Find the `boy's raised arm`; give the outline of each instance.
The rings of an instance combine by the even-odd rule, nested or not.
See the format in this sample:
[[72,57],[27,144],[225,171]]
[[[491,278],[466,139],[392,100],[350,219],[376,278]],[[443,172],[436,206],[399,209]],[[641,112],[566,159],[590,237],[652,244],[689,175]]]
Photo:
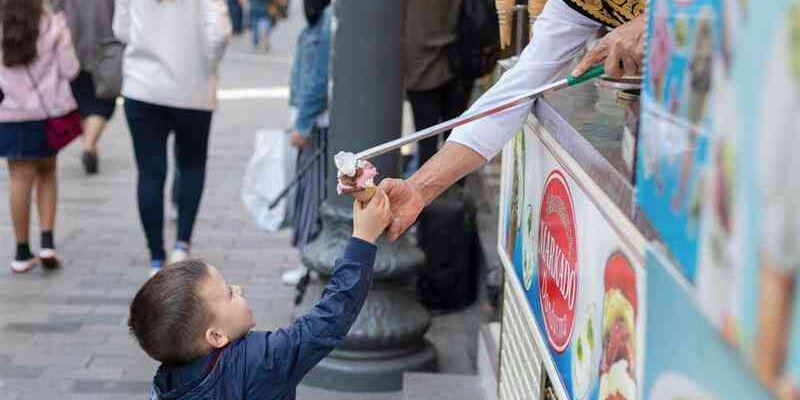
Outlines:
[[[250,374],[249,392],[262,394],[266,392],[275,394],[294,389],[309,371],[343,341],[356,319],[366,299],[372,279],[377,248],[374,243],[390,221],[388,197],[380,190],[368,205],[354,204],[354,232],[342,257],[336,261],[334,272],[319,301],[307,314],[298,318],[288,327],[267,334],[262,338],[255,337],[256,341],[263,340],[262,344],[253,348],[253,354],[248,354],[248,358],[260,357],[259,373]],[[275,382],[281,382],[280,388],[276,387]]]

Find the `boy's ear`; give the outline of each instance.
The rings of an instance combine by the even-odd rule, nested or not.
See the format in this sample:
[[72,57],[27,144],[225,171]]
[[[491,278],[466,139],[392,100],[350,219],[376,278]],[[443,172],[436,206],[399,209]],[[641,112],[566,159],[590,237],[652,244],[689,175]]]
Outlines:
[[230,341],[227,335],[220,331],[212,327],[206,330],[205,335],[205,342],[213,348],[218,349],[223,347],[227,345]]

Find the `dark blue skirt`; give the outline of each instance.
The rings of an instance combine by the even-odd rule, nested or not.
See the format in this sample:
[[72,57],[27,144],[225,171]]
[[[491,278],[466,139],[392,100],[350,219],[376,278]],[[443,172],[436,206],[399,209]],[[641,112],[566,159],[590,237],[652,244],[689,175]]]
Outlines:
[[47,158],[56,155],[56,152],[50,149],[47,145],[45,130],[46,120],[39,121],[19,122],[0,122],[0,157],[6,158],[10,160],[19,160]]
[[293,193],[294,201],[289,206],[288,219],[294,231],[291,244],[300,250],[317,237],[321,229],[320,206],[326,198],[326,176],[328,163],[327,154],[328,128],[314,128],[311,135],[312,145],[299,153],[297,163],[298,168],[313,159],[317,149],[323,149],[321,155],[313,162],[313,166],[303,175]]

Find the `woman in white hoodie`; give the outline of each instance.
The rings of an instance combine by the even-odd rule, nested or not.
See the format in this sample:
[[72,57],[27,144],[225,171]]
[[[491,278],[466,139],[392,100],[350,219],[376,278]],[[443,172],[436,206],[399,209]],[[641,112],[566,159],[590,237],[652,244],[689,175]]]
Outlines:
[[204,186],[207,149],[212,113],[216,106],[218,68],[231,33],[231,27],[225,0],[116,0],[113,28],[116,38],[127,44],[123,64],[123,83],[122,94],[125,99],[125,111],[132,137],[138,170],[138,203],[140,215],[151,255],[151,272],[155,273],[166,261],[163,236],[164,186],[167,174],[167,138],[171,132],[175,132],[175,152],[177,168],[178,218],[177,240],[169,262],[175,262],[188,258],[193,228]]

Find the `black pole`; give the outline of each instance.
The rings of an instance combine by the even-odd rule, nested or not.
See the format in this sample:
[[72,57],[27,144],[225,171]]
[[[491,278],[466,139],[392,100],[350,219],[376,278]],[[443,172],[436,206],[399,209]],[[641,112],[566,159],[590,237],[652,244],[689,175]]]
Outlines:
[[[401,135],[402,124],[403,81],[402,68],[402,41],[404,26],[405,2],[401,0],[335,0],[335,27],[332,63],[331,134],[329,141],[331,156],[342,150],[356,152],[389,141]],[[399,172],[399,159],[398,152],[371,160],[382,176],[396,177]],[[351,206],[349,197],[329,198],[329,204],[346,207]],[[335,193],[336,169],[329,169],[329,193]]]
[[[404,28],[405,1],[401,0],[334,0],[334,21],[333,25],[331,123],[329,138],[329,161],[339,151],[359,151],[396,138],[401,134],[403,89],[402,72],[402,40]],[[418,267],[424,263],[424,254],[405,237],[394,243],[380,241],[375,268],[375,280],[363,310],[342,346],[319,364],[306,378],[305,384],[341,391],[396,391],[401,389],[403,373],[407,371],[430,371],[436,369],[436,353],[433,346],[423,338],[430,324],[430,314],[417,302],[410,284]],[[352,230],[352,197],[335,195],[336,167],[328,165],[328,198],[322,208],[323,227],[319,237],[302,251],[303,264],[323,275],[321,281],[311,285],[298,311],[302,313],[313,305],[330,275],[335,258],[341,255]],[[382,177],[397,177],[400,171],[399,154],[395,152],[372,160]]]

